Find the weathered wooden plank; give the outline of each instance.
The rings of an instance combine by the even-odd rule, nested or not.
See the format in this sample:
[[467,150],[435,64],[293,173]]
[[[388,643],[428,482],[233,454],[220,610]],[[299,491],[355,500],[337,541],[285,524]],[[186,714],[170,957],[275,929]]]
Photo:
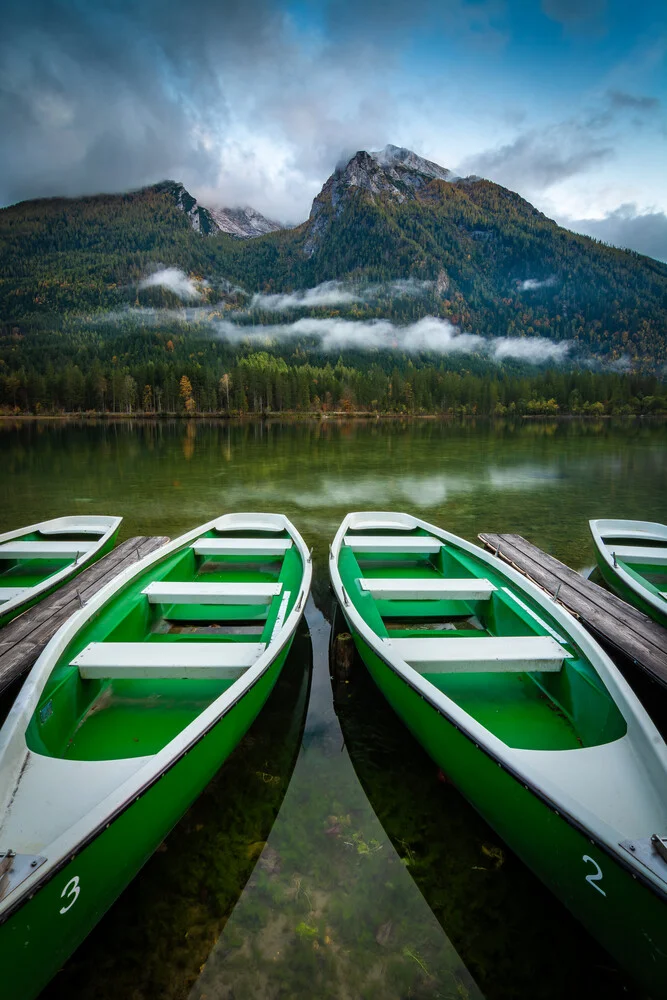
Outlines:
[[169,540],[166,536],[139,536],[125,541],[74,579],[11,622],[2,629],[0,647],[0,693],[29,669],[58,628],[82,605],[121,571]]
[[106,582],[128,565],[157,547],[156,542],[164,543],[165,537],[138,536],[124,541],[103,558],[91,566],[89,570],[76,577],[53,594],[53,607],[63,606],[73,599],[78,600],[77,592],[83,596],[85,591],[89,590],[93,592],[101,588],[101,581]]
[[624,637],[632,639],[646,655],[652,655],[667,652],[666,636],[663,629],[650,619],[609,592],[584,578],[548,554],[543,552],[520,536],[498,536],[501,541],[500,556],[511,562],[553,596],[558,589],[558,601],[583,620],[595,627],[599,627],[612,642],[619,628]]
[[641,612],[579,574],[519,535],[483,533],[478,536],[485,546],[518,569],[552,596],[557,592],[559,602],[578,617],[596,636],[612,645],[662,685],[667,687],[667,631]]
[[554,590],[561,584],[559,599],[564,592],[563,587],[569,587],[581,598],[598,608],[600,612],[614,618],[622,630],[631,629],[657,650],[667,654],[667,631],[640,610],[633,607],[611,592],[584,578],[578,573],[518,535],[494,536],[503,540],[501,544],[501,556],[510,547],[516,557],[527,566],[537,567],[554,576]]
[[650,618],[637,608],[628,604],[616,595],[585,578],[549,554],[541,550],[519,535],[502,536],[510,541],[529,560],[536,562],[552,572],[559,581],[567,582],[576,590],[587,595],[588,599],[606,611],[616,616],[626,624],[632,622],[641,629],[655,632],[657,640],[667,651],[667,633]]

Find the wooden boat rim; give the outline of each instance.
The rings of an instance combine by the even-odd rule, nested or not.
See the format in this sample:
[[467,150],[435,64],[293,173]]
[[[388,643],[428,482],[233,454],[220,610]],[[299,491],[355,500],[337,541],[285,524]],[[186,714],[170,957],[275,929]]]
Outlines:
[[[46,757],[28,748],[25,735],[28,724],[38,704],[41,693],[58,659],[73,637],[96,611],[136,576],[152,565],[211,529],[225,530],[224,517],[236,518],[240,515],[219,516],[154,550],[120,573],[96,593],[85,606],[71,616],[54,635],[35,663],[0,732],[0,761],[12,760],[5,777],[10,795],[0,786],[0,802],[11,803],[13,792],[28,761],[33,765],[51,767],[58,772],[68,771],[72,781],[85,772],[117,772],[119,783],[43,850],[48,859],[22,883],[20,892],[12,893],[0,901],[0,925],[43,885],[169,770],[222,719],[268,669],[290,640],[303,614],[312,579],[312,562],[308,548],[296,528],[284,515],[263,513],[255,516],[272,522],[289,533],[301,556],[303,569],[300,587],[290,613],[252,666],[157,753],[141,757],[96,761],[83,761]],[[0,850],[10,847],[17,851],[17,845],[0,845]],[[243,514],[246,519],[255,515]]]
[[644,540],[655,542],[664,541],[667,545],[667,525],[659,523],[627,519],[592,519],[589,524],[595,547],[613,574],[619,577],[629,589],[658,612],[664,615],[667,611],[667,598],[655,594],[638,582],[618,561],[614,565],[614,545],[606,542],[604,537],[617,535],[622,538],[624,531],[636,532],[641,531]]
[[60,530],[64,533],[74,531],[77,527],[81,532],[81,526],[85,525],[87,530],[94,530],[97,525],[104,532],[87,551],[81,554],[74,563],[69,564],[39,583],[25,589],[21,594],[0,605],[0,614],[12,613],[31,602],[42,594],[56,588],[76,570],[90,563],[118,529],[124,518],[108,515],[65,515],[45,520],[0,534],[0,545],[17,539],[27,534],[38,531],[50,526],[53,530],[58,523],[69,521],[73,524],[63,524]]
[[[621,848],[617,830],[600,820],[596,813],[571,797],[552,771],[545,773],[540,764],[556,757],[562,761],[583,759],[579,756],[621,745],[627,756],[637,753],[636,743],[644,743],[644,753],[652,755],[658,768],[667,771],[667,746],[635,694],[606,654],[578,621],[548,594],[512,567],[499,561],[497,557],[462,538],[412,515],[393,512],[364,512],[347,514],[339,528],[330,548],[330,574],[335,594],[351,623],[375,654],[472,742],[589,838],[658,894],[667,898],[667,886],[664,881]],[[601,747],[581,748],[569,750],[528,750],[509,747],[391,650],[367,624],[345,592],[338,566],[338,557],[346,532],[357,527],[357,518],[369,530],[372,519],[378,531],[401,518],[406,530],[419,528],[468,552],[491,566],[529,595],[562,626],[592,663],[626,722],[627,730],[623,737]]]

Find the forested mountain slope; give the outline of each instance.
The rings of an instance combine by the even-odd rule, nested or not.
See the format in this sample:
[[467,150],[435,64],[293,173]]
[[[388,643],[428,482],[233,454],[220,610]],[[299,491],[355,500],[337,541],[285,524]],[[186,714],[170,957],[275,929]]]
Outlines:
[[[360,152],[330,177],[314,202],[310,218],[301,226],[243,240],[218,232],[211,214],[175,182],[165,182],[130,194],[25,202],[0,211],[0,324],[5,336],[29,337],[39,329],[71,331],[73,316],[80,327],[101,312],[139,306],[182,306],[181,298],[168,287],[139,288],[141,280],[159,267],[175,267],[206,282],[204,301],[232,308],[227,295],[232,284],[250,293],[309,288],[324,281],[377,282],[413,278],[424,291],[410,299],[385,297],[380,313],[376,302],[357,302],[352,306],[310,310],[313,315],[383,316],[401,321],[431,314],[446,318],[467,331],[486,336],[541,336],[569,342],[605,361],[626,357],[641,370],[660,372],[667,359],[667,266],[635,253],[608,247],[557,226],[518,195],[486,180],[453,177],[448,171],[405,150],[388,147],[380,153]],[[257,323],[272,319],[258,314]]]

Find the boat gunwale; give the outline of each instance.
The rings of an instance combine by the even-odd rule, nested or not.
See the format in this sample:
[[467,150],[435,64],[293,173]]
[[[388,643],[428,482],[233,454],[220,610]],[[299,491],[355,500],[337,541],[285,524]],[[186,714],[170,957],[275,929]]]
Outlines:
[[[25,611],[37,599],[58,588],[72,573],[77,573],[95,558],[118,530],[123,520],[123,516],[107,515],[63,515],[59,517],[51,518],[1,534],[0,535],[0,544],[21,538],[24,535],[39,531],[41,527],[63,519],[65,517],[79,517],[80,522],[86,518],[99,521],[103,532],[90,549],[68,564],[62,569],[47,577],[39,583],[27,588],[25,593],[0,605],[0,618],[10,613],[15,617],[22,613],[22,606],[26,605]],[[67,534],[68,530],[65,526],[60,533]],[[107,525],[102,524],[106,521]]]
[[[630,856],[625,857],[620,840],[605,839],[604,835],[587,825],[539,784],[536,776],[520,767],[520,761],[530,761],[530,755],[580,753],[586,750],[556,751],[522,750],[511,748],[398,656],[392,661],[390,649],[383,647],[380,638],[366,622],[346,593],[338,567],[338,559],[345,535],[354,517],[402,517],[406,519],[406,530],[419,527],[436,535],[493,565],[495,557],[472,543],[413,515],[390,512],[365,511],[349,513],[342,521],[330,547],[329,558],[330,575],[336,597],[350,625],[383,663],[451,725],[553,811],[659,897],[667,902],[667,886],[662,879]],[[619,740],[627,740],[634,728],[639,730],[667,771],[667,747],[633,691],[598,644],[566,608],[558,604],[544,591],[509,565],[503,564],[498,571],[527,592],[573,636],[603,681],[627,725],[627,732]],[[614,695],[619,695],[630,714],[628,718]],[[383,528],[381,521],[376,527]]]
[[589,524],[596,553],[600,555],[613,575],[617,576],[638,598],[651,606],[655,611],[664,616],[667,612],[667,599],[655,594],[647,587],[639,583],[635,577],[628,573],[622,564],[622,560],[614,565],[613,550],[605,540],[602,533],[613,525],[618,525],[618,531],[611,529],[608,533],[619,537],[623,535],[622,526],[644,525],[662,529],[663,537],[647,537],[646,541],[652,542],[663,541],[667,542],[667,526],[658,522],[648,522],[630,519],[590,519]]
[[[52,850],[55,859],[43,865],[22,883],[20,893],[12,900],[13,892],[0,901],[0,926],[11,917],[104,831],[175,766],[225,718],[253,688],[291,641],[304,613],[312,578],[312,558],[302,536],[285,515],[263,513],[263,517],[280,518],[302,557],[303,570],[300,585],[292,609],[277,634],[273,636],[253,665],[157,753],[138,758],[139,767],[43,850]],[[73,637],[94,613],[137,575],[207,531],[217,528],[222,518],[218,517],[163,545],[117,575],[66,621],[54,635],[36,661],[0,732],[0,762],[11,748],[13,739],[20,744],[15,756],[24,763],[12,786],[15,792],[26,761],[32,757],[43,760],[52,759],[29,749],[25,737],[27,726],[36,708],[45,685],[60,656]],[[105,803],[114,798],[121,799],[115,807],[104,809]],[[85,824],[86,829],[83,837],[76,832]],[[92,824],[86,821],[92,814],[97,817]],[[76,761],[85,767],[87,761]],[[238,514],[222,515],[235,518]],[[255,516],[247,511],[243,516]]]

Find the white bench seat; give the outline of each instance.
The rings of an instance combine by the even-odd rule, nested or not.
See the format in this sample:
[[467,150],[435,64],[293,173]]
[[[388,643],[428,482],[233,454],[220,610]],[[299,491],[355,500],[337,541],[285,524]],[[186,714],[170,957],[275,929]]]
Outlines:
[[109,529],[99,525],[93,525],[82,523],[64,524],[50,526],[48,525],[41,525],[38,530],[39,534],[43,536],[69,534],[86,534],[100,537]]
[[460,579],[425,579],[409,578],[397,579],[393,578],[383,579],[362,578],[360,582],[362,589],[368,592],[377,600],[467,600],[487,600],[496,588],[489,580],[472,578]]
[[648,541],[659,542],[664,541],[664,535],[663,538],[648,530],[635,529],[610,531],[605,534],[601,535],[604,542],[607,546],[613,546],[613,539],[636,539],[640,541]]
[[87,541],[10,541],[0,545],[0,558],[21,559],[75,559],[91,550],[98,543]]
[[[270,515],[266,518],[256,515],[245,520],[232,518],[230,521],[229,515],[225,515],[213,524],[214,529],[221,532],[244,531],[283,532],[285,525],[282,518],[278,518],[274,515]],[[238,514],[234,517],[238,518]]]
[[401,536],[394,536],[346,535],[343,542],[354,552],[365,553],[369,552],[376,553],[434,553],[439,551],[444,544],[443,542],[431,535],[399,537]]
[[608,547],[617,558],[629,563],[652,564],[660,564],[667,563],[667,547],[635,546],[614,546],[612,542]]
[[81,677],[85,679],[162,678],[235,679],[252,665],[266,648],[264,643],[207,641],[209,642],[94,642],[85,647],[72,661],[72,665],[77,666]]
[[281,556],[292,547],[292,540],[283,538],[279,539],[249,538],[239,537],[241,538],[201,538],[190,544],[196,555],[206,556]]
[[34,588],[26,587],[16,588],[0,586],[0,604],[13,601],[27,593]]
[[572,656],[550,636],[486,637],[440,638],[430,637],[387,639],[383,640],[388,652],[395,653],[421,673],[478,672],[522,672],[537,671],[556,672],[560,670],[564,659]]
[[236,605],[270,604],[273,598],[282,592],[282,583],[225,582],[213,583],[200,582],[154,581],[141,592],[148,597],[149,603],[156,604]]

